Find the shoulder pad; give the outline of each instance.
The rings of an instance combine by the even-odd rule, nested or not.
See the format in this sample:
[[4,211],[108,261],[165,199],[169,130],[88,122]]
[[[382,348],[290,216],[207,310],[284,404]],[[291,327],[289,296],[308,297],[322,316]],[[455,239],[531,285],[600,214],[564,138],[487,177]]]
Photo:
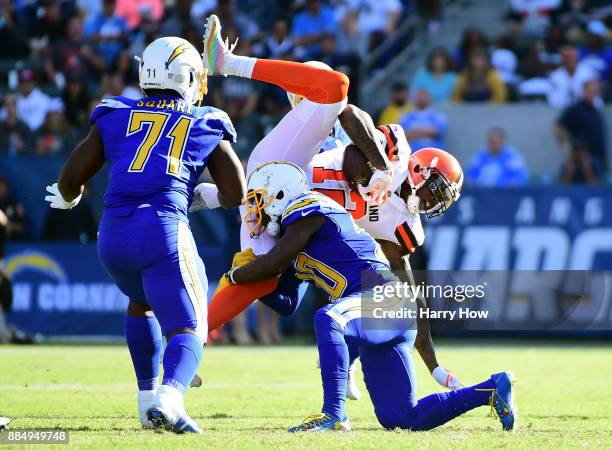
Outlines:
[[90,126],[91,125],[95,124],[99,118],[117,109],[128,109],[134,106],[134,100],[124,97],[113,97],[111,98],[105,98],[101,100],[92,113],[89,119]]
[[226,140],[232,143],[236,143],[237,134],[230,118],[227,113],[219,109],[212,107],[199,107],[195,109],[194,114],[197,118],[202,120],[205,127],[218,132],[222,135],[222,140]]
[[290,202],[281,217],[281,225],[285,227],[294,222],[306,216],[313,215],[324,215],[323,207],[320,196],[316,193],[310,192],[298,196]]

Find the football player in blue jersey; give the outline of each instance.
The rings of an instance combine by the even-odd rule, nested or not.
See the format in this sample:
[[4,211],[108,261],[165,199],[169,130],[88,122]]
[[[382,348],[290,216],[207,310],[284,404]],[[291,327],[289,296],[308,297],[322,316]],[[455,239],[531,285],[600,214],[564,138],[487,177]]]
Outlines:
[[[117,97],[102,100],[90,117],[91,131],[71,154],[56,183],[46,188],[49,194],[46,198],[52,208],[70,209],[79,202],[84,185],[107,162],[109,169],[108,187],[104,197],[104,213],[99,227],[98,248],[102,263],[119,288],[129,299],[125,327],[126,337],[138,384],[138,408],[142,426],[168,429],[177,432],[202,432],[184,409],[183,397],[201,361],[207,334],[207,280],[202,260],[198,256],[187,218],[188,207],[193,197],[197,179],[206,167],[219,188],[218,201],[223,207],[232,208],[240,205],[245,195],[245,182],[243,169],[231,146],[237,136],[228,115],[218,109],[199,106],[207,87],[207,79],[201,56],[188,41],[175,37],[164,37],[151,42],[139,59],[139,84],[146,98],[139,100]],[[162,336],[167,340],[163,361],[164,372],[161,387],[158,382]]]
[[306,174],[297,165],[282,161],[272,161],[261,165],[249,175],[247,186],[247,209],[244,220],[261,227],[261,233],[277,220],[280,237],[270,251],[256,258],[243,252],[236,258],[234,267],[223,276],[220,288],[230,284],[252,283],[281,275],[278,287],[275,292],[260,300],[286,314],[293,312],[298,306],[297,288],[301,281],[307,281],[326,291],[333,301],[316,312],[315,325],[323,385],[324,400],[321,412],[311,416],[289,431],[347,431],[351,428],[344,409],[350,353],[357,351],[361,359],[365,382],[379,422],[386,428],[401,428],[415,430],[430,430],[472,409],[491,403],[506,431],[515,426],[517,410],[514,397],[512,372],[502,372],[477,385],[444,393],[439,393],[417,400],[415,375],[411,355],[416,333],[414,326],[366,326],[367,316],[363,316],[368,291],[397,281],[373,238],[357,226],[347,210],[324,195],[310,190]]

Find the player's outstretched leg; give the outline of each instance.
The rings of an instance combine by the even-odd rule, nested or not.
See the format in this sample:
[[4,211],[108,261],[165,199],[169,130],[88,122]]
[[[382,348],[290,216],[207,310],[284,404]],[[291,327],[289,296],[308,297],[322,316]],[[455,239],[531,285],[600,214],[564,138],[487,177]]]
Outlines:
[[152,427],[151,422],[147,419],[146,412],[150,406],[157,390],[160,364],[160,354],[162,346],[162,335],[160,325],[154,316],[137,315],[137,311],[148,307],[131,302],[128,308],[128,314],[125,319],[125,334],[128,347],[133,364],[138,384],[138,410],[142,427],[146,429]]
[[301,63],[277,60],[267,60],[235,55],[231,52],[234,48],[221,38],[221,27],[217,15],[211,15],[207,20],[204,38],[204,49],[203,56],[204,64],[208,69],[210,75],[216,74],[231,75],[254,79],[275,84],[287,91],[306,98],[315,103],[324,104],[333,104],[346,100],[349,83],[348,78],[342,73],[323,69]]
[[455,391],[432,394],[416,401],[415,396],[416,381],[411,357],[412,343],[400,343],[390,347],[362,347],[360,354],[365,381],[379,421],[386,429],[401,428],[417,431],[431,430],[475,408],[491,404],[500,419],[504,430],[512,430],[516,421],[516,407],[512,385],[512,376],[510,372],[502,372],[479,384]]

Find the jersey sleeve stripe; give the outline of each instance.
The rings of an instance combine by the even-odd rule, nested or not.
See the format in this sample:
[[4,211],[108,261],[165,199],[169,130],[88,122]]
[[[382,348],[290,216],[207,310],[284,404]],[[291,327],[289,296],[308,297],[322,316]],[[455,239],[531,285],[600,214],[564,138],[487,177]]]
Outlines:
[[307,206],[313,203],[318,201],[318,199],[310,198],[299,202],[287,208],[283,214],[283,218],[287,216],[291,213],[302,208]]
[[410,253],[414,252],[416,248],[414,242],[418,242],[407,224],[403,223],[397,227],[395,231],[395,235],[404,250]]
[[388,159],[392,162],[397,156],[399,151],[397,148],[397,139],[391,129],[388,125],[382,125],[377,128],[385,135],[387,141]]

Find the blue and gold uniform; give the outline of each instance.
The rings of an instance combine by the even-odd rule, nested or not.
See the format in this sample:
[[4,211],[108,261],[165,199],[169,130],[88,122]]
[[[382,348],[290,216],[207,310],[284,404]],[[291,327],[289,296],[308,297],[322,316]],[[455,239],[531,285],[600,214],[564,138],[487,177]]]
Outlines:
[[90,123],[98,127],[103,141],[104,153],[109,166],[109,180],[104,199],[104,214],[100,224],[98,247],[101,261],[122,292],[132,301],[148,304],[153,310],[160,323],[164,336],[178,329],[195,329],[204,342],[207,334],[206,303],[207,282],[203,263],[198,256],[187,218],[188,207],[192,199],[197,179],[205,168],[208,159],[221,140],[235,142],[236,134],[229,117],[220,110],[209,107],[194,107],[175,97],[161,95],[138,100],[117,97],[102,100],[91,115]]
[[326,196],[316,192],[308,192],[297,197],[288,205],[281,218],[281,227],[285,228],[291,224],[307,216],[323,216],[326,220],[309,241],[306,247],[293,262],[296,277],[301,280],[311,282],[328,293],[333,300],[359,293],[376,285],[383,284],[389,280],[389,266],[379,246],[369,234],[357,227],[351,216],[346,210]]
[[346,390],[350,355],[359,355],[366,385],[379,422],[386,428],[406,428],[414,430],[428,430],[440,425],[470,409],[487,404],[497,383],[490,379],[478,385],[454,392],[434,394],[418,400],[416,396],[416,377],[411,356],[416,333],[413,327],[385,327],[383,322],[374,322],[362,314],[364,305],[362,294],[377,286],[396,281],[377,243],[364,231],[358,228],[348,212],[328,197],[315,192],[309,192],[292,199],[281,217],[281,227],[285,228],[305,217],[319,215],[325,218],[323,225],[313,234],[303,251],[296,257],[291,268],[283,274],[275,292],[260,300],[283,315],[292,314],[299,305],[298,286],[301,281],[309,281],[330,294],[332,302],[317,311],[314,319],[323,385],[323,405],[321,415],[314,415],[289,431],[336,429],[346,429],[348,425],[345,409]]

